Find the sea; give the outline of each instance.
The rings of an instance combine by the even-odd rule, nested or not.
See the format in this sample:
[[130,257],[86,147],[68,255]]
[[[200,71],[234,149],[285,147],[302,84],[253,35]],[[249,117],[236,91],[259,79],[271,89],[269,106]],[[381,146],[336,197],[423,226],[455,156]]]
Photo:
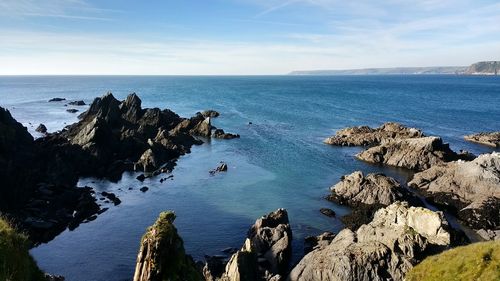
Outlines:
[[[162,211],[173,210],[177,216],[175,224],[183,240],[186,251],[196,260],[203,260],[206,255],[224,255],[223,250],[229,247],[240,248],[244,242],[248,229],[259,217],[279,208],[285,208],[288,212],[293,234],[293,262],[298,260],[304,255],[304,237],[328,231],[336,233],[344,227],[339,218],[351,210],[324,200],[331,186],[337,183],[341,176],[357,171],[386,173],[404,184],[412,174],[405,170],[368,164],[355,159],[354,155],[363,149],[358,147],[336,147],[323,144],[323,140],[344,127],[361,125],[378,126],[385,122],[391,121],[422,129],[426,135],[441,136],[455,152],[462,149],[476,154],[489,153],[495,149],[463,141],[463,135],[484,131],[500,131],[500,76],[413,75],[368,76],[0,76],[0,106],[4,107],[36,137],[41,137],[34,129],[42,122],[51,132],[77,121],[77,114],[65,111],[71,107],[83,112],[88,106],[68,106],[68,101],[83,100],[89,105],[94,98],[109,92],[123,100],[131,92],[138,93],[144,107],[169,108],[185,118],[203,110],[212,109],[220,112],[220,117],[212,119],[214,125],[228,132],[240,134],[241,139],[225,140],[205,140],[204,144],[193,147],[191,153],[181,157],[172,173],[173,178],[161,183],[160,177],[147,179],[142,183],[135,179],[137,173],[125,173],[120,181],[115,183],[93,178],[80,178],[79,186],[91,186],[97,191],[114,192],[123,202],[116,206],[100,202],[109,209],[93,221],[81,225],[73,231],[67,230],[48,243],[33,248],[30,253],[44,271],[65,276],[67,281],[112,281],[131,280],[141,237]],[[208,172],[217,167],[222,160],[228,164],[228,172],[212,175]],[[319,208],[332,208],[337,214],[336,218],[326,217],[319,212]],[[67,98],[62,102],[47,102],[54,97]],[[146,193],[138,190],[144,186],[150,188]]]

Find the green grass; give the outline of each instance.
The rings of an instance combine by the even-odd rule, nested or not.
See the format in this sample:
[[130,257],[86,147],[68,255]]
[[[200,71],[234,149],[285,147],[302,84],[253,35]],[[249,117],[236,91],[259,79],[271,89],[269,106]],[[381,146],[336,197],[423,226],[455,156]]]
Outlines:
[[0,217],[0,280],[11,281],[33,281],[44,280],[43,274],[39,269],[34,261],[28,252],[29,246],[29,241],[25,235],[17,233],[15,229],[4,219]]
[[450,280],[457,281],[496,281],[500,280],[500,241],[492,241],[488,242],[482,242],[455,248],[434,256],[429,257],[412,269],[406,277],[406,281],[446,281]]

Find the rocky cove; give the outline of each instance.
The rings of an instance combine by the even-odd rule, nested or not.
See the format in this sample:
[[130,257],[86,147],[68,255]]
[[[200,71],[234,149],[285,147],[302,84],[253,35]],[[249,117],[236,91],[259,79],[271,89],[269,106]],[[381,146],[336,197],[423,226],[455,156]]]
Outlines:
[[[351,170],[353,171],[346,171],[345,180],[349,179],[349,181],[345,181],[342,178],[341,182],[346,182],[345,186],[352,186],[351,190],[359,190],[355,192],[361,192],[357,195],[353,194],[345,198],[350,198],[352,199],[337,199],[337,201],[331,200],[342,204],[352,206],[356,209],[357,208],[362,209],[360,204],[373,205],[373,202],[378,202],[382,204],[373,209],[370,216],[367,216],[363,222],[357,222],[355,226],[351,227],[351,233],[347,234],[347,230],[343,231],[336,235],[329,235],[325,234],[316,239],[307,239],[310,241],[316,240],[318,241],[313,243],[317,246],[312,246],[313,250],[318,252],[325,247],[334,244],[330,242],[335,239],[336,243],[335,244],[339,245],[340,241],[344,241],[345,237],[349,236],[355,238],[350,238],[346,240],[351,242],[344,242],[348,245],[352,244],[352,249],[358,249],[355,247],[359,247],[358,243],[362,242],[362,246],[370,244],[368,243],[373,243],[374,251],[370,255],[375,254],[381,256],[383,260],[379,260],[379,264],[382,265],[378,268],[371,268],[369,272],[358,271],[361,269],[355,269],[359,272],[360,276],[372,276],[373,272],[379,272],[381,276],[391,276],[396,279],[405,272],[395,272],[393,267],[392,270],[390,264],[393,262],[398,264],[403,262],[404,264],[408,264],[409,269],[415,262],[420,260],[427,255],[431,253],[435,253],[436,249],[442,247],[434,245],[437,242],[429,242],[424,239],[432,239],[428,241],[436,241],[429,236],[429,232],[420,228],[408,222],[403,222],[406,220],[402,217],[408,218],[411,217],[410,221],[413,221],[413,217],[415,216],[419,217],[420,213],[413,210],[411,206],[415,206],[416,210],[420,210],[418,206],[426,205],[418,202],[418,199],[414,200],[414,203],[410,198],[413,192],[407,193],[406,181],[399,178],[396,179],[384,178],[383,175],[375,174],[376,176],[371,175],[372,170],[368,169],[359,169],[359,170],[363,172],[356,172],[356,174],[350,175],[350,173],[354,173],[356,169]],[[248,272],[248,268],[253,269],[249,271],[258,274],[256,278],[288,278],[289,270],[279,272],[275,270],[266,269],[266,267],[262,267],[261,263],[264,264],[271,263],[274,261],[266,261],[262,260],[262,256],[267,256],[266,250],[261,250],[264,252],[260,252],[246,245],[245,239],[240,238],[238,244],[234,246],[237,248],[241,247],[240,253],[235,253],[236,256],[232,256],[230,253],[225,259],[230,260],[247,257],[245,252],[256,253],[257,266],[253,265],[251,261],[253,258],[250,257],[250,263],[248,264],[246,269],[232,266],[229,266],[230,270],[226,272],[227,267],[223,268],[221,276],[216,273],[212,274],[211,275],[213,279],[222,278],[234,278],[236,273],[245,271]],[[401,165],[405,170],[408,167],[412,169],[419,166],[416,170],[428,170],[425,168],[431,167],[435,165],[444,165],[449,162],[461,161],[465,161],[470,162],[471,158],[467,158],[472,156],[464,154],[464,158],[462,158],[461,153],[457,153],[453,154],[445,149],[442,143],[436,142],[433,138],[429,145],[425,144],[420,145],[416,145],[411,146],[412,149],[419,148],[430,151],[428,157],[424,157],[418,161],[418,165],[413,165],[412,158],[404,159],[404,161],[395,161],[387,162],[386,164],[389,165],[395,163],[394,167],[400,165],[399,163],[405,163]],[[394,243],[389,237],[388,240],[380,240],[380,236],[376,236],[369,238],[366,230],[364,232],[360,231],[361,228],[365,229],[377,229],[376,232],[384,233],[384,227],[388,227],[387,228],[398,233],[398,237],[404,237],[404,233],[412,234],[416,237],[420,236],[426,238],[417,238],[427,242],[422,243],[417,240],[410,242],[409,240],[408,242],[409,247],[415,248],[415,247],[419,248],[422,253],[415,256],[414,254],[410,253],[400,256],[399,251],[393,248],[388,244]],[[384,165],[386,158],[391,159],[399,157],[393,155],[397,155],[397,151],[406,149],[404,145],[399,144],[394,148],[390,148],[386,147],[375,152],[371,155],[382,155],[371,158],[374,159],[381,159],[374,163],[376,163]],[[436,217],[439,222],[436,229],[442,229],[446,232],[450,234],[450,245],[458,245],[456,243],[463,243],[460,239],[456,239],[464,236],[450,230],[450,227],[447,222],[444,221],[442,216],[437,213]],[[387,210],[384,216],[392,216],[394,213],[402,215],[397,219],[402,221],[402,229],[407,229],[400,233],[395,230],[400,226],[395,226],[388,224],[388,222],[393,220],[374,215],[379,210],[391,207],[391,208]],[[300,269],[295,269],[291,272],[307,272],[311,269],[306,269],[307,265],[314,267],[314,263],[308,262],[299,262]],[[291,221],[284,223],[282,223],[285,227],[290,229],[294,228],[294,215],[287,214],[287,219]],[[141,183],[133,177],[133,181],[134,180],[138,182],[137,187],[134,187],[136,190],[143,185],[148,185],[150,186],[148,181],[151,181],[154,177],[150,178],[145,173],[145,181]],[[282,234],[277,233],[284,233],[279,231],[274,230],[274,226],[271,226],[269,230],[263,230],[262,233],[276,233],[277,237],[281,237]],[[151,149],[151,152],[146,153],[146,157],[142,157],[147,150],[145,150],[141,153],[137,153],[138,157],[137,159],[145,159],[152,158],[148,156],[150,156],[154,149]],[[318,207],[316,208],[317,216],[319,217],[324,216],[318,212],[321,206],[327,207],[331,207],[326,203],[318,203]],[[327,268],[323,276],[328,276],[330,273],[333,279],[334,277],[335,271]],[[340,212],[335,208],[337,212],[337,218],[331,220],[335,221],[338,220],[343,219],[344,215],[346,215]],[[116,193],[123,203],[120,204],[127,204],[127,196],[120,196],[120,194]],[[135,168],[141,170],[139,171],[144,172],[144,167],[137,164],[140,161],[133,161],[136,166]],[[228,161],[228,175],[230,175],[232,171],[233,167],[231,161]],[[290,237],[293,237],[293,239],[299,239],[302,241],[304,240],[300,238],[300,231],[298,234],[298,238],[291,234],[296,232],[291,231],[290,234],[286,234]],[[392,256],[391,251],[395,251],[398,253],[392,262],[388,256]],[[328,185],[324,185],[322,193],[325,195],[328,194]],[[362,151],[357,151],[353,152],[347,148],[346,152],[352,155],[357,154]],[[305,274],[299,273],[297,278],[304,278],[304,280],[308,280]],[[288,267],[294,267],[295,263],[296,265],[299,260],[290,262]],[[218,165],[218,161],[213,163],[210,169],[215,169]],[[389,191],[385,193],[385,186],[392,186],[387,189],[394,189],[394,192]],[[168,215],[167,217],[170,224],[174,222],[171,215]],[[90,181],[82,181],[89,184],[89,186],[92,186],[92,181],[100,182],[99,180],[94,180]],[[158,180],[166,178],[168,176],[157,175],[159,176],[155,178]],[[327,258],[330,254],[325,251],[320,254],[314,254],[317,255],[325,255]],[[152,174],[158,169],[152,168],[147,172]],[[397,203],[401,201],[410,201],[409,206],[402,203]],[[337,181],[333,180],[327,180],[330,182],[329,185],[336,184]],[[99,190],[97,194],[98,200],[100,200],[101,194],[102,191]],[[368,256],[365,258],[361,258],[361,263],[369,260]],[[359,185],[354,184],[353,186],[352,182],[357,182],[360,177],[361,180]],[[339,253],[335,255],[343,255],[350,256],[351,254],[347,253]],[[384,151],[393,151],[385,157]],[[372,143],[371,146],[376,147],[380,142]],[[253,240],[253,236],[249,234],[248,238],[251,242]],[[380,195],[375,197],[366,196],[366,195],[375,194]],[[388,247],[389,250],[384,249],[380,244],[380,243]],[[137,253],[138,247],[135,247],[135,254],[133,255],[134,259]],[[342,193],[338,192],[339,193],[335,193],[336,197],[339,198]],[[107,212],[112,211],[114,206],[106,206],[110,208]],[[178,214],[178,218],[175,220],[182,220],[182,216]],[[218,110],[223,116],[228,113]],[[245,235],[246,230],[240,231],[241,235]],[[329,249],[330,253],[332,253],[339,250]],[[145,161],[145,163],[153,163],[157,161]],[[260,215],[266,214],[268,212],[261,211]],[[238,133],[242,133],[243,138],[246,136],[242,132],[237,130]],[[199,272],[204,272],[199,270],[200,266],[195,266]],[[170,206],[165,206],[165,210],[172,209],[168,207]],[[348,263],[351,264],[356,264],[354,260]],[[184,252],[187,254],[191,254],[189,250]],[[205,169],[205,171],[208,175],[209,169]],[[118,205],[116,210],[120,210],[119,209],[121,205]],[[148,224],[152,224],[154,220],[148,222]],[[412,215],[406,215],[405,212],[408,212]],[[100,175],[96,175],[95,178],[98,179]],[[429,247],[424,245],[433,245],[435,246]],[[296,247],[292,251],[297,252]],[[129,177],[129,175],[125,174],[124,177]],[[400,245],[401,241],[395,243]],[[233,272],[231,276],[227,273]],[[309,277],[314,279],[314,275],[309,275],[313,277]],[[91,222],[87,225],[92,225],[93,222]],[[215,175],[215,179],[220,176]],[[42,187],[42,191],[46,193],[44,189]],[[152,190],[146,192],[147,195]],[[220,257],[215,257],[215,259],[220,259]],[[128,189],[127,187],[123,187],[123,189]],[[181,236],[184,236],[183,233],[180,233]],[[196,260],[202,260],[197,257]],[[269,215],[272,217],[273,212]],[[335,190],[333,186],[331,190]],[[285,246],[289,245],[285,242]],[[264,270],[258,269],[260,268],[264,268]],[[370,248],[367,245],[366,249]],[[332,265],[337,264],[332,262]],[[259,216],[257,214],[254,218]],[[319,258],[312,258],[315,260]],[[277,273],[279,276],[275,277]],[[484,165],[482,162],[480,165]],[[154,167],[152,164],[150,167]],[[50,188],[44,187],[46,188],[50,190]],[[367,201],[370,204],[366,204]],[[360,227],[364,225],[366,227]],[[385,233],[383,236],[387,236]],[[361,237],[367,237],[365,238],[359,238]],[[271,239],[266,241],[272,241]],[[269,242],[273,245],[273,242]],[[233,245],[235,244],[228,243],[229,244]],[[445,248],[450,246],[444,246]],[[298,255],[302,255],[300,252]],[[131,168],[133,171],[134,167]],[[413,157],[415,159],[419,158]],[[369,226],[371,228],[366,228]],[[430,157],[431,155],[434,157]],[[350,182],[350,184],[346,184]],[[397,204],[393,206],[393,204]],[[408,211],[411,209],[412,211]],[[99,216],[97,219],[99,220]],[[285,225],[289,225],[288,227]],[[205,269],[205,273],[207,272]],[[248,232],[251,233],[252,231]],[[351,246],[347,247],[350,248]],[[367,274],[369,275],[362,275]]]

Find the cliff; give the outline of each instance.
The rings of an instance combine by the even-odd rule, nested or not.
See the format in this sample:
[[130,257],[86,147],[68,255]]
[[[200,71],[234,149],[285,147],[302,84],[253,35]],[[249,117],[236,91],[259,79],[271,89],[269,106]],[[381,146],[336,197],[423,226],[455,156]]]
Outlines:
[[485,61],[481,62],[478,62],[473,64],[466,69],[463,73],[463,74],[470,75],[497,75],[500,71],[500,61]]

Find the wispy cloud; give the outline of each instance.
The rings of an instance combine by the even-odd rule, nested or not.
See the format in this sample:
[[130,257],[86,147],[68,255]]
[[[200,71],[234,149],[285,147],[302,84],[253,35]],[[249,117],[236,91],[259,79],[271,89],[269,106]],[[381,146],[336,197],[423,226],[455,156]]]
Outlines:
[[84,0],[45,0],[41,1],[35,0],[0,0],[0,16],[21,18],[30,17],[43,17],[80,20],[92,20],[105,21],[112,20],[104,15],[107,13],[112,12],[117,12],[116,10],[102,9],[94,7]]

